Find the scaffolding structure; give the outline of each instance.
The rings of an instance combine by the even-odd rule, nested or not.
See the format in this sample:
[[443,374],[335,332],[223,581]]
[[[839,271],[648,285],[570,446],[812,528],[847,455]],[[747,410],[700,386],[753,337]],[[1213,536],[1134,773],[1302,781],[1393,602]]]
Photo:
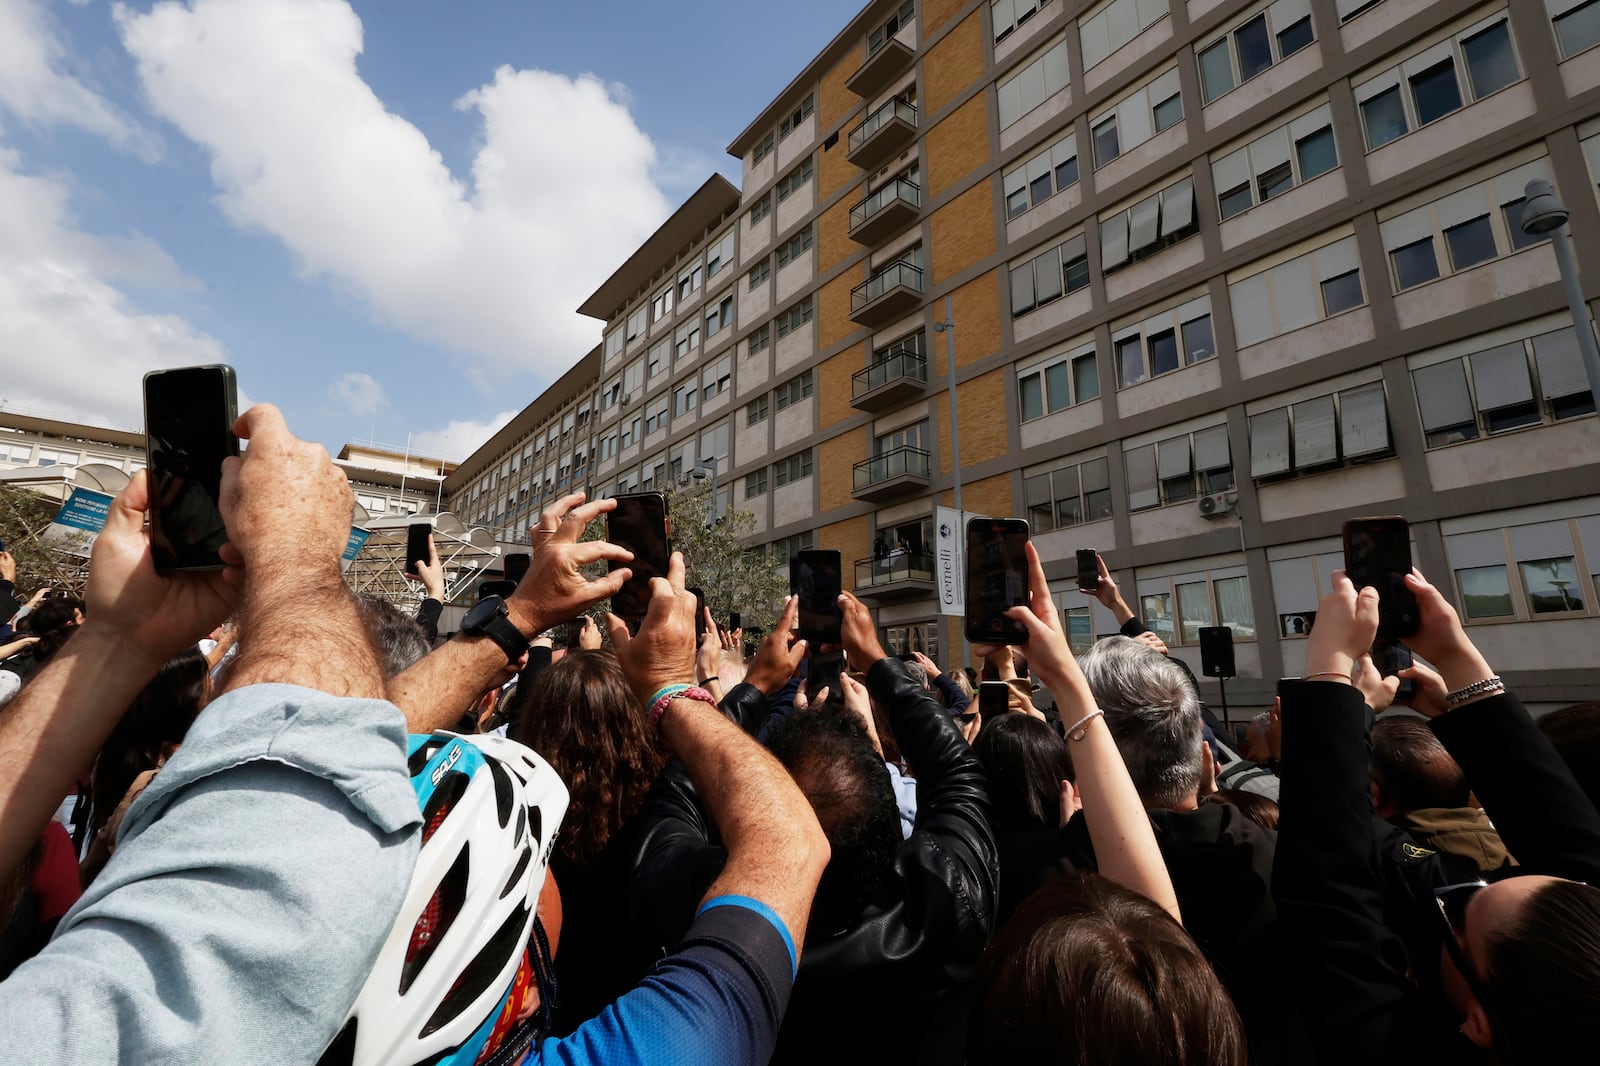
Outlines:
[[345,572],[346,583],[357,593],[374,593],[399,606],[416,606],[424,594],[420,583],[408,580],[403,574],[409,526],[421,522],[432,523],[436,550],[445,574],[445,603],[452,603],[470,591],[486,572],[497,568],[501,550],[490,531],[482,527],[467,528],[454,514],[447,512],[432,516],[384,516],[365,520],[358,513],[356,525],[371,533],[365,544]]

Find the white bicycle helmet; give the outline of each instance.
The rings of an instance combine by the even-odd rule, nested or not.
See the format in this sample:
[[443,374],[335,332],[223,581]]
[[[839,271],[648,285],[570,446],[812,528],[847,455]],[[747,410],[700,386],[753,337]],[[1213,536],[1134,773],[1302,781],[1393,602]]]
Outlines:
[[408,762],[424,820],[422,846],[397,921],[341,1031],[319,1061],[319,1066],[472,1066],[493,1054],[512,1028],[531,979],[541,980],[544,1018],[553,1006],[547,941],[535,918],[549,857],[568,804],[568,791],[550,765],[524,745],[496,736],[438,733],[410,737]]

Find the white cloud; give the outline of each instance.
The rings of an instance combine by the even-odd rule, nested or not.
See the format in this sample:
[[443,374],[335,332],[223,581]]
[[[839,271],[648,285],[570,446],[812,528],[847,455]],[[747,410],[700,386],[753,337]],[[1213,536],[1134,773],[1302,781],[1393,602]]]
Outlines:
[[381,384],[369,374],[357,372],[343,374],[330,386],[329,393],[344,406],[348,415],[365,416],[374,414],[388,405],[387,397]]
[[483,421],[460,420],[450,422],[444,429],[419,432],[412,437],[411,451],[418,455],[439,457],[455,462],[463,460],[502,428],[516,415],[517,411],[503,411]]
[[651,177],[657,151],[626,110],[625,93],[596,79],[501,67],[491,81],[457,100],[460,111],[476,111],[483,126],[468,182],[455,178],[418,129],[388,110],[356,70],[363,47],[362,23],[345,0],[165,0],[143,15],[119,4],[115,17],[153,108],[208,151],[221,207],[236,225],[274,235],[295,254],[305,275],[331,278],[364,301],[377,320],[473,360],[477,370],[524,366],[551,380],[594,345],[599,326],[573,311],[666,215],[669,206]]
[[0,0],[0,111],[8,112],[28,125],[75,125],[149,161],[160,157],[159,141],[76,77],[62,69],[68,53],[56,33],[52,22],[39,0]]
[[175,315],[141,313],[111,281],[124,280],[163,286],[182,279],[177,267],[154,243],[136,234],[129,238],[100,238],[79,231],[70,212],[68,190],[60,182],[24,172],[19,155],[0,144],[0,364],[0,404],[100,424],[132,428],[142,425],[140,377],[151,369],[225,361],[222,345]]

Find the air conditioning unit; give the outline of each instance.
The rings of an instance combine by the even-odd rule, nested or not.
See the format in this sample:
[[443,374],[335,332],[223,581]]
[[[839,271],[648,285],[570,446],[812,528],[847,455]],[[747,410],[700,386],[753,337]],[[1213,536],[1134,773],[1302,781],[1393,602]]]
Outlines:
[[1220,517],[1232,513],[1236,510],[1237,497],[1229,493],[1215,493],[1201,496],[1198,501],[1198,510],[1201,515],[1210,518]]
[[621,406],[625,407],[631,404],[632,400],[631,393],[626,395],[622,396],[619,402]]

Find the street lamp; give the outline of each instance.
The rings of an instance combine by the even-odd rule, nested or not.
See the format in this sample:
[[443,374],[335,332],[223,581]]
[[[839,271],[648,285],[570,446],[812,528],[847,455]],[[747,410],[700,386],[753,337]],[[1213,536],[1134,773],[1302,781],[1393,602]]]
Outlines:
[[1566,228],[1569,214],[1550,181],[1535,179],[1526,183],[1524,195],[1524,206],[1521,224],[1524,233],[1533,236],[1549,236],[1555,253],[1587,379],[1596,410],[1600,412],[1600,354],[1580,286],[1577,267]]
[[707,476],[707,468],[712,483],[711,490],[710,516],[706,524],[709,529],[721,517],[717,512],[719,504],[718,495],[718,459],[714,456],[708,456],[701,460],[692,471],[692,476],[698,480],[704,480]]

